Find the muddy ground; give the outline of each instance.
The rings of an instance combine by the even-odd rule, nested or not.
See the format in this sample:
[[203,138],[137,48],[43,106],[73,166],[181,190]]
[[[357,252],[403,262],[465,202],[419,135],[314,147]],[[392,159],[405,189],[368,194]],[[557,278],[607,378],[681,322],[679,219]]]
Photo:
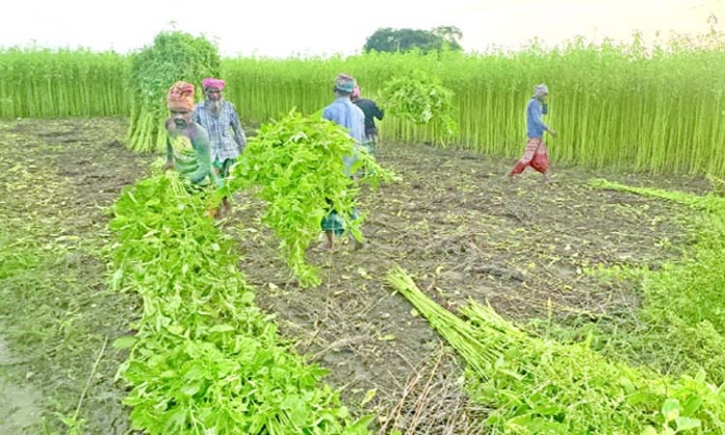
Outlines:
[[[452,310],[470,298],[489,303],[507,318],[523,322],[537,317],[564,321],[575,316],[596,319],[630,313],[639,306],[638,290],[626,282],[602,280],[588,272],[598,266],[635,265],[653,269],[679,254],[677,247],[688,242],[676,218],[679,206],[628,194],[589,188],[587,181],[595,176],[636,185],[704,192],[710,187],[706,180],[681,177],[658,177],[553,166],[554,185],[543,185],[538,174],[527,171],[516,183],[510,184],[503,177],[514,161],[429,146],[380,146],[378,161],[400,175],[403,180],[374,192],[363,190],[359,208],[368,216],[363,228],[367,243],[362,251],[343,244],[333,253],[311,250],[309,260],[322,268],[323,284],[317,289],[299,290],[277,252],[277,244],[270,230],[258,223],[264,204],[245,194],[237,194],[234,215],[225,226],[240,242],[240,267],[257,290],[259,306],[276,314],[281,333],[297,342],[296,349],[331,371],[326,380],[335,388],[345,387],[342,399],[356,411],[368,390],[377,393],[363,408],[379,415],[376,425],[384,434],[396,427],[404,433],[481,433],[480,422],[487,412],[468,402],[460,386],[461,367],[423,318],[416,314],[409,303],[385,284],[385,274],[396,264],[409,271],[428,295]],[[119,119],[2,121],[0,127],[0,248],[36,252],[33,266],[21,267],[0,279],[2,338],[8,343],[0,361],[0,395],[25,393],[19,409],[0,409],[0,428],[24,426],[27,434],[40,427],[55,429],[64,427],[52,413],[88,418],[88,433],[113,434],[127,431],[126,410],[120,403],[125,391],[112,378],[125,355],[107,344],[124,333],[140,311],[135,296],[108,292],[103,254],[108,238],[106,208],[116,199],[122,187],[145,175],[152,157],[130,154],[123,145],[126,124]]]
[[121,188],[143,175],[148,157],[133,156],[122,146],[126,124],[116,119],[24,120],[0,122],[0,262],[0,315],[1,335],[7,345],[0,360],[0,396],[11,395],[13,406],[0,408],[0,434],[65,434],[72,425],[89,434],[122,434],[128,432],[128,412],[120,403],[127,392],[113,380],[119,365],[127,355],[112,348],[111,342],[123,333],[138,316],[139,308],[135,295],[114,293],[108,290],[106,262],[103,257],[110,238],[106,209],[118,196]]

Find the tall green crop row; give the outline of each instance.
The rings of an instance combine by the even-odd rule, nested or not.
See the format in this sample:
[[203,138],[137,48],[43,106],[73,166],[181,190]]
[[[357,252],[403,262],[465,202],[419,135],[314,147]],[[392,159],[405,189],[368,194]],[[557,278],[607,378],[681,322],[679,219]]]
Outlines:
[[171,171],[142,180],[125,190],[114,206],[110,227],[116,238],[111,250],[113,274],[112,284],[115,288],[138,293],[143,303],[142,318],[132,327],[138,332],[113,343],[117,348],[130,348],[130,356],[118,373],[132,387],[124,403],[132,407],[131,421],[134,428],[148,434],[260,434],[273,435],[300,434],[321,435],[336,434],[357,435],[368,434],[369,416],[354,422],[345,407],[340,404],[338,394],[325,385],[318,385],[324,371],[315,365],[309,365],[278,337],[272,320],[254,305],[254,293],[237,267],[234,241],[219,230],[207,213],[209,197],[202,194],[190,195],[176,173]]
[[[558,138],[548,140],[553,159],[559,163],[599,168],[603,167],[725,176],[725,42],[715,37],[707,44],[677,41],[646,51],[637,38],[630,44],[588,45],[578,39],[561,48],[546,50],[534,46],[515,53],[495,52],[473,55],[449,52],[427,54],[375,53],[348,57],[275,59],[251,58],[225,59],[221,64],[222,77],[227,81],[226,97],[235,103],[243,118],[262,122],[282,117],[294,108],[303,114],[315,113],[331,101],[333,78],[342,71],[354,75],[362,88],[363,96],[375,98],[392,80],[421,71],[440,78],[444,87],[453,90],[458,134],[452,139],[452,145],[493,155],[513,158],[519,156],[525,140],[524,108],[535,84],[545,82],[550,86],[550,113],[545,120],[560,133]],[[220,66],[213,57],[177,55],[195,44],[177,45],[157,62],[137,54],[136,73],[131,73],[128,59],[114,54],[93,54],[85,51],[9,50],[0,53],[0,117],[86,116],[131,114],[129,141],[132,149],[159,149],[160,115],[150,116],[148,106],[162,112],[162,95],[174,80],[184,77],[197,84],[203,73],[183,69],[194,64],[215,73]],[[436,135],[432,125],[418,125],[391,115],[381,123],[381,136],[386,142],[425,142]],[[129,83],[137,91],[130,94]]]
[[122,115],[129,113],[130,99],[127,90],[127,58],[114,52],[96,53],[85,50],[15,49],[0,50],[0,118],[31,117],[35,118],[77,116],[99,116]]
[[[340,72],[347,72],[358,80],[364,96],[376,98],[389,81],[421,70],[439,77],[445,86],[455,93],[454,104],[460,131],[454,142],[457,146],[498,156],[517,157],[526,139],[524,109],[536,83],[546,82],[550,89],[550,114],[545,121],[561,133],[557,139],[549,140],[552,156],[557,162],[599,168],[605,166],[662,172],[725,174],[725,75],[720,73],[725,67],[725,52],[721,46],[704,49],[670,46],[647,53],[636,42],[626,46],[605,45],[595,46],[576,41],[564,48],[547,51],[536,48],[514,53],[495,53],[473,56],[456,53],[428,54],[369,54],[345,58],[299,60],[245,59],[225,60],[222,73],[229,83],[228,97],[236,103],[244,117],[261,120],[279,116],[293,106],[305,113],[313,113],[331,99],[331,81]],[[385,141],[414,142],[427,140],[433,133],[428,126],[418,127],[391,115],[381,123],[381,135]]]

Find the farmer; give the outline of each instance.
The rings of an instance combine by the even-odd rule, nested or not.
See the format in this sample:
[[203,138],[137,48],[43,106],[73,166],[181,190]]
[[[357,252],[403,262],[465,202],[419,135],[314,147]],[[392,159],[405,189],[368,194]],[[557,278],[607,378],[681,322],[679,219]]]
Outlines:
[[[362,110],[353,103],[350,97],[356,85],[354,78],[345,74],[340,74],[335,80],[333,91],[337,98],[323,110],[323,118],[331,121],[346,128],[351,136],[356,142],[356,148],[365,141],[365,116]],[[321,226],[326,235],[326,243],[321,247],[326,250],[332,250],[334,236],[342,236],[345,231],[344,219],[332,208],[329,213],[322,221]],[[357,160],[357,155],[343,157],[345,165],[345,175],[352,176],[351,167]],[[355,220],[360,215],[356,207],[349,218]],[[356,240],[356,249],[362,247],[361,243]]]
[[167,106],[171,116],[164,122],[167,132],[167,161],[163,169],[175,169],[191,182],[193,190],[199,191],[208,186],[222,187],[223,183],[222,179],[217,176],[211,165],[209,136],[204,128],[192,120],[192,115],[194,107],[194,85],[180,81],[173,84],[167,93]]
[[361,92],[359,86],[356,84],[351,95],[352,101],[363,111],[365,118],[365,136],[367,141],[365,145],[367,145],[371,154],[374,154],[378,136],[377,132],[377,128],[375,124],[375,118],[382,120],[384,116],[384,111],[379,108],[375,101],[368,99],[364,99],[360,97]]
[[548,158],[546,146],[543,140],[543,135],[545,131],[554,137],[558,134],[543,122],[542,117],[548,113],[548,109],[546,101],[548,96],[548,89],[545,84],[535,85],[534,94],[528,104],[526,112],[527,128],[527,143],[524,155],[515,165],[507,176],[511,182],[515,175],[521,174],[525,170],[527,166],[531,166],[535,170],[543,174],[546,184],[551,181],[548,171]]
[[[202,126],[208,132],[211,143],[211,159],[213,167],[219,177],[223,179],[227,178],[229,174],[229,169],[243,150],[247,141],[245,134],[242,128],[236,108],[232,103],[224,99],[222,93],[226,83],[222,80],[215,78],[207,78],[202,81],[202,86],[206,97],[204,101],[197,104],[192,117],[193,121]],[[228,214],[231,210],[229,199],[225,196],[222,202],[222,214]]]

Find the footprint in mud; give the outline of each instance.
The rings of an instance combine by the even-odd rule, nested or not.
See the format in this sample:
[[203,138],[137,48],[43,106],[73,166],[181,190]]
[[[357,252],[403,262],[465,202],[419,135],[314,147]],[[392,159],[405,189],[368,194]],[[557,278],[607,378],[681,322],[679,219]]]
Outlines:
[[[39,404],[42,399],[40,393],[28,385],[23,385],[9,380],[3,370],[0,370],[0,434],[36,434],[40,431],[42,420],[42,411]],[[6,343],[0,336],[0,369],[8,367],[17,362],[7,347]]]

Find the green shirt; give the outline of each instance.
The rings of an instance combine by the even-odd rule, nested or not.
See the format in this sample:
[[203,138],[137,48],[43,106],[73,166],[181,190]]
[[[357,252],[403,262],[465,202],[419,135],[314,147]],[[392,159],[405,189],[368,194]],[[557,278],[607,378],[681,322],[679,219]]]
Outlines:
[[175,169],[195,184],[202,185],[207,185],[214,181],[218,187],[222,187],[223,181],[218,177],[211,164],[210,143],[208,134],[204,128],[195,122],[191,122],[185,130],[178,130],[173,120],[169,118],[166,122],[167,136],[167,161],[173,162]]

